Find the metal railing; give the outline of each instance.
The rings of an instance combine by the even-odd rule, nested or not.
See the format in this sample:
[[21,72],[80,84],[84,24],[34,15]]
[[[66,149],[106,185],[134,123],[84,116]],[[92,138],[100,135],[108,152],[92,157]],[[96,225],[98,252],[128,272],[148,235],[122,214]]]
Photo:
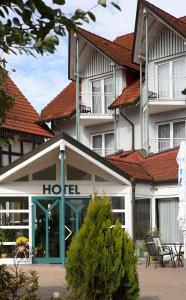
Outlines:
[[[154,100],[175,100],[173,101],[180,100],[186,100],[186,77],[162,77],[160,78],[149,78],[148,83],[148,97],[149,101]],[[145,84],[144,82],[143,89],[143,95],[145,98]]]
[[115,153],[117,151],[113,148],[92,148],[92,150],[98,154],[103,157],[108,156]]
[[103,93],[105,94],[99,93],[86,93],[82,92],[81,94],[80,92],[80,103],[81,101],[80,109],[80,113],[83,114],[109,114],[109,115],[113,113],[113,111],[108,109],[109,106],[113,103],[114,99],[115,98],[113,93]]
[[163,151],[165,151],[171,149],[180,145],[181,141],[186,140],[186,138],[161,138],[157,139],[149,139],[149,152],[153,153],[157,153]]

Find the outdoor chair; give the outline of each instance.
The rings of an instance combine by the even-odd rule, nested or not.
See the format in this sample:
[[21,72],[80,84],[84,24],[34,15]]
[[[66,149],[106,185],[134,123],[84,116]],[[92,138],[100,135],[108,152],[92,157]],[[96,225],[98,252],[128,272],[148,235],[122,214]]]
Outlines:
[[159,237],[154,237],[153,240],[158,248],[160,252],[161,253],[165,253],[164,255],[165,257],[169,257],[168,261],[171,261],[173,267],[176,267],[175,258],[175,253],[172,248],[171,246],[164,244],[162,244]]
[[150,265],[151,260],[153,260],[155,263],[155,269],[158,262],[159,264],[160,262],[160,266],[162,267],[166,266],[164,264],[164,259],[165,255],[166,257],[168,256],[170,257],[169,261],[171,261],[172,265],[172,267],[175,267],[174,255],[172,251],[166,251],[162,250],[159,246],[158,247],[154,241],[148,241],[147,243],[146,241],[147,252],[148,252],[146,260],[146,267]]

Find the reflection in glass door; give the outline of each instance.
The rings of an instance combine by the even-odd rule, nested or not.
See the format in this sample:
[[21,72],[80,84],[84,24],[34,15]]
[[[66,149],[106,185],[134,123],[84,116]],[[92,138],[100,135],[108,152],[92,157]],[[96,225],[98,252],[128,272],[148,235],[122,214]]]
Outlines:
[[59,218],[59,199],[51,198],[45,198],[35,199],[34,197],[33,202],[32,217],[33,239],[33,251],[34,253],[33,262],[38,263],[61,263],[60,256],[60,241]]
[[90,199],[82,198],[73,198],[75,199],[69,198],[71,199],[65,199],[65,252],[67,251],[69,247],[71,242],[74,235],[78,233],[83,223],[86,213],[89,201],[88,200]]

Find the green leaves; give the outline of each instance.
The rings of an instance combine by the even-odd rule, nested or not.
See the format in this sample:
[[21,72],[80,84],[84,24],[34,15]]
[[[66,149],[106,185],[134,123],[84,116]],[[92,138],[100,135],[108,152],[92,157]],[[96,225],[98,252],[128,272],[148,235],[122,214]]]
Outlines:
[[63,5],[65,4],[65,0],[53,0],[53,2],[54,4]]
[[106,4],[106,2],[108,1],[104,0],[98,0],[98,4],[104,7],[106,7],[107,2]]
[[91,20],[94,22],[96,21],[96,17],[95,16],[92,12],[88,11],[87,13]]
[[111,3],[114,7],[120,11],[121,11],[121,10],[120,6],[116,3],[115,2],[111,2]]

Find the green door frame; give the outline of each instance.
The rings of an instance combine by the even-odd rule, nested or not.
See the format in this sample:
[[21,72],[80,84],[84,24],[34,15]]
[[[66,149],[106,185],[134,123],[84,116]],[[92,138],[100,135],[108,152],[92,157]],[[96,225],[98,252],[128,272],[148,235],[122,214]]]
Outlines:
[[[60,209],[62,203],[61,198],[62,197],[50,196],[40,196],[36,197],[32,197],[32,248],[35,249],[35,206],[38,205],[45,213],[45,215],[50,211],[58,204],[59,204],[59,230],[60,244],[59,242],[60,248],[60,256],[58,257],[49,257],[48,244],[49,241],[48,236],[48,221],[46,217],[46,220],[45,228],[46,240],[46,257],[33,257],[32,260],[33,263],[60,263],[64,264],[66,259],[65,256],[65,234],[63,238],[63,232],[65,232],[65,214],[63,217],[63,210]],[[64,200],[64,206],[67,205],[75,212],[76,218],[76,234],[78,233],[79,229],[79,218],[78,220],[79,213],[84,206],[84,205],[79,206],[81,207],[76,208],[68,202],[68,200],[73,199],[80,199],[90,201],[91,197],[92,196],[79,196],[74,195],[70,196],[65,196]],[[40,201],[45,201],[47,200],[52,200],[54,201],[49,210],[45,209],[40,203]],[[63,252],[64,254],[64,261],[63,258]]]

